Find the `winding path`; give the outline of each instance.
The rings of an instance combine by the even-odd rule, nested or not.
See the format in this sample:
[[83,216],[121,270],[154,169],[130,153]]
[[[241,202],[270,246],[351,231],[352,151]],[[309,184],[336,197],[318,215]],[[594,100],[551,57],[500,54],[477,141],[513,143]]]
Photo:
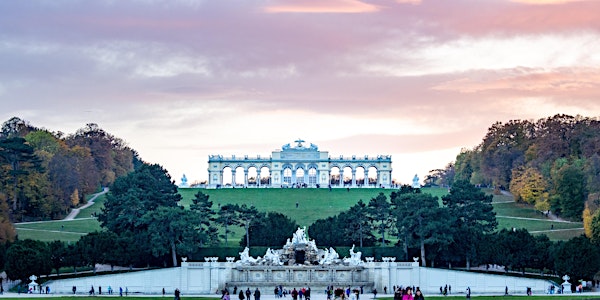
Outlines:
[[97,193],[93,195],[93,197],[89,199],[87,203],[79,208],[75,208],[70,212],[68,216],[63,219],[63,220],[67,221],[68,220],[73,220],[79,213],[81,209],[85,209],[94,204],[94,200],[101,195],[106,194],[109,190],[109,188],[105,187],[104,187],[102,192]]

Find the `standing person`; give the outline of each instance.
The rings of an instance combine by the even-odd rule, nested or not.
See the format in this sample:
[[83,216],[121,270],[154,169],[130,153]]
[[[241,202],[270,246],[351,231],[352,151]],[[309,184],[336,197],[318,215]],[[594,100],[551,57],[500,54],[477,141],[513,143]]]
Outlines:
[[471,298],[471,291],[470,287],[467,287],[466,292],[466,298],[469,299]]
[[166,293],[164,286],[162,289],[162,296],[164,297]]
[[100,285],[98,288],[98,294],[101,295],[102,293],[102,288]]
[[125,290],[125,296],[128,296],[128,287],[126,287]]
[[174,300],[180,300],[180,293],[179,289],[176,288],[174,292]]
[[239,295],[238,296],[239,300],[245,300],[244,292],[243,289],[240,289]]
[[254,292],[254,299],[256,300],[260,300],[261,293],[260,292],[258,288],[259,287],[257,287]]
[[423,300],[425,299],[421,291],[422,290],[417,289],[415,293],[414,300]]
[[402,295],[402,300],[414,300],[414,298],[412,294],[412,289],[411,287],[407,287],[405,292],[403,296]]
[[[76,286],[73,286],[72,289],[74,296],[76,293]],[[19,290],[20,292],[20,289]]]
[[374,298],[376,298],[377,293],[377,289],[373,289]]
[[123,291],[122,287],[119,287],[119,296],[122,297],[123,295]]
[[292,298],[293,300],[297,300],[298,296],[298,292],[295,287],[294,289],[293,287],[292,293],[291,291]]
[[248,287],[245,293],[246,295],[246,299],[249,300],[251,295],[251,292],[249,288]]
[[230,295],[228,290],[227,292],[226,290],[225,295],[223,295],[223,300],[230,300]]

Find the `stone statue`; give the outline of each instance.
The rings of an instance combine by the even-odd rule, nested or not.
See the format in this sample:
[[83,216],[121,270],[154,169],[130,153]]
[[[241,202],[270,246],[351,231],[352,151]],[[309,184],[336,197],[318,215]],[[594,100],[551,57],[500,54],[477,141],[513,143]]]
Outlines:
[[420,182],[420,180],[416,173],[414,177],[413,176],[413,181],[412,186],[413,188],[417,188],[417,189],[421,187],[419,180]]
[[280,256],[276,251],[271,249],[272,248],[268,248],[265,254],[263,259],[265,264],[272,265],[283,265],[283,262],[281,262]]
[[288,143],[282,146],[282,150],[288,150],[292,147],[290,147],[290,143]]
[[325,252],[322,259],[319,262],[320,265],[327,265],[337,263],[339,262],[339,255],[332,246],[331,248],[330,246],[329,250],[324,250]]
[[190,186],[188,184],[188,180],[185,174],[184,173],[181,179],[181,182],[180,187],[186,187]]
[[308,149],[313,150],[318,150],[318,146],[312,143],[310,143],[310,148]]
[[240,257],[240,261],[237,262],[245,265],[252,264],[256,264],[260,258],[254,258],[249,255],[249,248],[247,247],[245,247],[244,251],[239,253]]
[[354,252],[355,245],[354,244],[350,250],[350,258],[344,258],[344,263],[346,263],[350,265],[355,266],[362,264],[362,260],[361,259],[362,251]]
[[306,226],[305,226],[302,228],[298,227],[297,231],[293,234],[293,238],[292,243],[295,244],[307,244],[308,242],[305,234]]

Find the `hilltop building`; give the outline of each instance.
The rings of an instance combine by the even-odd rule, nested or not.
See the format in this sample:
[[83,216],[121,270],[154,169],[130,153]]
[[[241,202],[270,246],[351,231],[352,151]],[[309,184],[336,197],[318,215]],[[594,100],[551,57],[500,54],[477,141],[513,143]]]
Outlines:
[[[387,188],[392,186],[392,166],[391,155],[379,155],[375,157],[353,155],[349,157],[330,157],[328,151],[320,151],[316,145],[311,143],[308,147],[303,144],[305,140],[297,139],[294,146],[286,144],[280,149],[273,151],[270,157],[238,157],[234,156],[226,157],[219,155],[209,155],[208,166],[209,175],[208,188],[237,187],[335,187],[383,187]],[[231,173],[231,183],[225,186],[223,173],[229,169]],[[244,172],[243,182],[236,182],[236,172]],[[257,175],[250,178],[248,175],[250,171]],[[357,179],[357,171],[363,175]]]

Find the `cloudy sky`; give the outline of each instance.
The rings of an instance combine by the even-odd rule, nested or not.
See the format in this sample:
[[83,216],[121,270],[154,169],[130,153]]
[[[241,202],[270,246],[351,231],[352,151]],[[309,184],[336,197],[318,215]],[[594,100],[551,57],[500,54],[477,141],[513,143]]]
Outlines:
[[177,182],[184,172],[191,181],[206,179],[208,154],[263,156],[300,137],[337,156],[392,154],[394,178],[408,184],[416,172],[422,179],[429,170],[446,166],[462,149],[477,146],[492,123],[514,119],[539,119],[560,113],[600,117],[600,1],[590,0],[174,0],[91,1],[87,0],[9,0],[0,2],[0,121],[16,116],[50,130],[71,133],[91,122],[129,143],[147,161],[163,165]]

